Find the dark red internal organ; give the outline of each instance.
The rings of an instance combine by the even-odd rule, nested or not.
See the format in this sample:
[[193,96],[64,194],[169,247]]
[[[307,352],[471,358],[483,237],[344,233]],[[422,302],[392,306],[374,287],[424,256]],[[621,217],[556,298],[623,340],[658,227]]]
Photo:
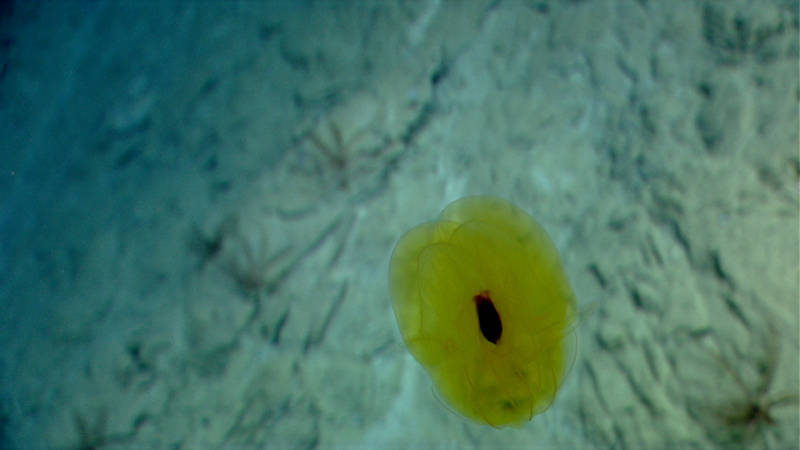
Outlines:
[[482,334],[487,341],[496,344],[500,338],[503,330],[500,316],[495,307],[489,295],[489,291],[485,290],[474,296],[474,300],[478,317],[479,325]]

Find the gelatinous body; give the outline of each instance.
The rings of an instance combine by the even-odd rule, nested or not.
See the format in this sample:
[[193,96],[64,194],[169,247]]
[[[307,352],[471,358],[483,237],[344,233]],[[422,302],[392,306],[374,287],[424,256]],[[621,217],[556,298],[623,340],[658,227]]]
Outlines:
[[574,340],[570,333],[577,313],[576,303],[556,249],[544,229],[522,210],[501,198],[477,196],[462,198],[447,206],[437,220],[419,225],[405,234],[396,245],[390,263],[390,292],[400,331],[411,353],[429,373],[439,393],[456,410],[468,418],[494,426],[519,425],[548,408],[554,399],[574,357]]

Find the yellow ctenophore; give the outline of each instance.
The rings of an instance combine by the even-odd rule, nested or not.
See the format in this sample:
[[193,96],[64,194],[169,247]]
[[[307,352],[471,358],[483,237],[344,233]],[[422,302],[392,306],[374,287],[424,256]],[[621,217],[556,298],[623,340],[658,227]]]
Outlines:
[[447,206],[436,221],[421,224],[407,232],[397,243],[390,261],[389,280],[392,303],[402,336],[411,353],[428,372],[441,396],[456,410],[472,420],[494,426],[521,425],[551,405],[573,360],[575,347],[571,329],[577,315],[577,305],[555,246],[543,228],[521,209],[502,199],[487,196],[461,198]]

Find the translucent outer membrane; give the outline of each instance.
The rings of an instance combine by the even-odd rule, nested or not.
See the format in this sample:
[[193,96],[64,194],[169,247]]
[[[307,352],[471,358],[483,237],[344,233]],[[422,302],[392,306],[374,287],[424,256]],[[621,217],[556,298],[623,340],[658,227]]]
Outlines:
[[[576,303],[554,244],[541,226],[522,210],[500,198],[478,196],[462,198],[450,204],[435,221],[422,224],[408,231],[398,242],[391,258],[389,279],[392,302],[401,333],[411,353],[429,373],[439,393],[456,410],[470,419],[493,426],[520,425],[548,408],[553,401],[574,356],[574,341],[571,337],[572,325],[577,313]],[[474,297],[484,291],[488,293],[502,321],[502,334],[496,344],[487,340],[480,331]]]

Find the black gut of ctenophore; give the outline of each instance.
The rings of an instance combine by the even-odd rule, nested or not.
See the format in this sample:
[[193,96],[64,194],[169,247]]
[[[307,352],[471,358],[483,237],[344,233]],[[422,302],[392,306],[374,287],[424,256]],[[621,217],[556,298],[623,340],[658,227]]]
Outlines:
[[480,330],[485,339],[496,345],[503,332],[501,319],[489,295],[489,291],[482,291],[474,297],[479,323]]

